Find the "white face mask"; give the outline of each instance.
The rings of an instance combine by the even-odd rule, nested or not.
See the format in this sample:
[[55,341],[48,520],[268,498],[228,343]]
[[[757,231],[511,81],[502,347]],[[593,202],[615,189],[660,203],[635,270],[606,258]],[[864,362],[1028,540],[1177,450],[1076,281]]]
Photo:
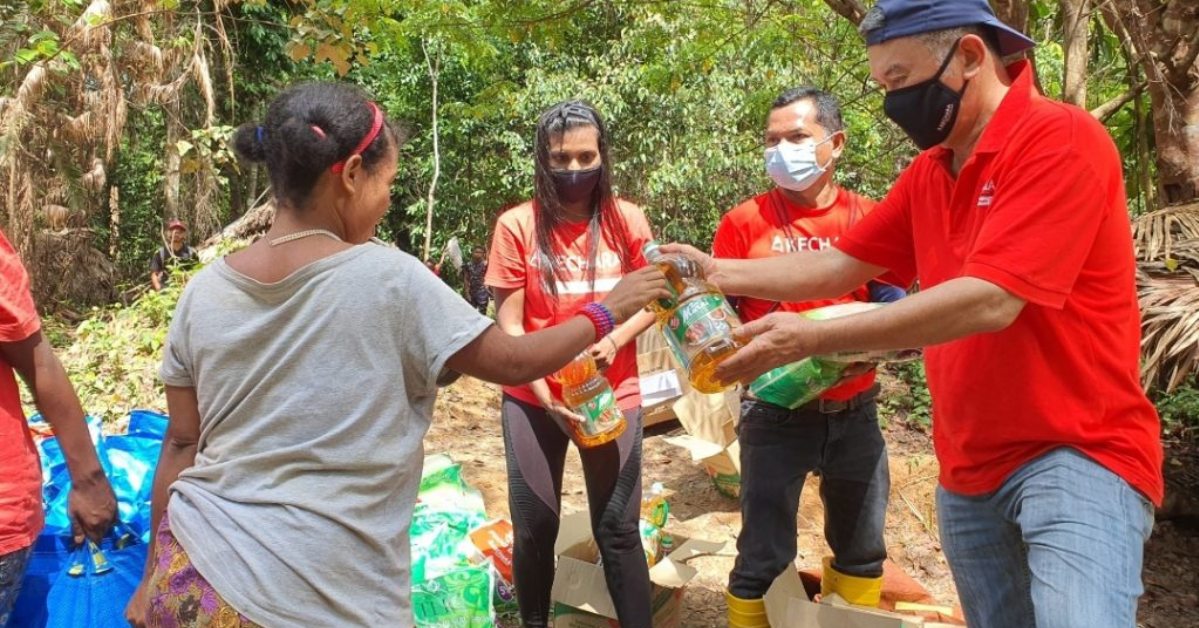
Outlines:
[[816,148],[834,137],[835,133],[818,142],[807,141],[797,144],[783,140],[775,146],[765,149],[765,161],[767,173],[780,188],[801,192],[811,187],[827,170],[832,161],[822,166],[817,161]]

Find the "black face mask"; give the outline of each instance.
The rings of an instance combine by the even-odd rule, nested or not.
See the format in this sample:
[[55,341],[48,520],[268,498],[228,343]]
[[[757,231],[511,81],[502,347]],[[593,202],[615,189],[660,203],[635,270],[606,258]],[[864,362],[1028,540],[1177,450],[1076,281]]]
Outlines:
[[575,203],[590,199],[593,192],[600,179],[603,166],[601,165],[583,170],[551,170],[559,200],[563,203]]
[[950,63],[958,46],[956,41],[934,77],[923,82],[887,93],[884,100],[884,111],[888,118],[900,126],[922,151],[944,142],[951,132],[960,109],[960,102],[966,88],[966,83],[958,93],[941,83],[940,78]]

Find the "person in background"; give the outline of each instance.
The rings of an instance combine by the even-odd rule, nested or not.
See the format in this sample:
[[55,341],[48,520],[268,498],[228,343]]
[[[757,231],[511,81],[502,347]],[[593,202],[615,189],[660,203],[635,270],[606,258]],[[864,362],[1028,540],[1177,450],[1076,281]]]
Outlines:
[[[875,400],[879,389],[873,369],[856,368],[853,375],[805,406],[791,410],[746,396],[737,428],[740,446],[742,530],[738,538],[738,556],[728,584],[729,624],[735,628],[766,626],[744,617],[764,617],[763,597],[777,576],[792,565],[797,553],[796,525],[800,497],[807,475],[817,471],[821,477],[821,498],[825,506],[825,536],[834,556],[823,566],[822,593],[836,593],[852,604],[877,606],[886,552],[884,529],[890,483],[886,445],[879,425]],[[771,258],[794,252],[828,248],[875,207],[875,203],[835,184],[835,169],[848,141],[840,107],[834,96],[810,86],[784,91],[773,104],[765,128],[765,168],[776,187],[735,207],[723,216],[712,243],[714,257],[737,259]],[[866,284],[833,299],[793,302],[741,297],[735,301],[742,321],[750,322],[776,311],[796,313],[836,303],[872,300],[872,296],[890,297],[887,285],[879,283],[875,296]]]
[[[496,291],[498,324],[511,335],[534,333],[570,318],[587,302],[608,293],[617,282],[647,265],[641,248],[653,238],[646,217],[638,206],[613,196],[612,179],[615,168],[609,157],[609,138],[600,114],[588,103],[568,100],[552,107],[539,117],[534,148],[534,199],[503,212],[496,225],[485,283]],[[654,315],[646,310],[598,340],[589,348],[613,389],[629,426],[614,442],[580,451],[594,535],[603,561],[605,576],[621,627],[651,628],[649,572],[639,533],[642,428],[635,338],[655,322]],[[558,382],[541,378],[528,385],[504,387],[502,413],[509,479],[509,500],[515,535],[513,571],[521,617],[526,628],[543,628],[549,624],[550,596],[555,570],[554,544],[560,525],[560,499],[566,452],[570,441],[565,422],[579,418],[563,405]]]
[[445,259],[448,253],[444,249],[441,255],[435,263],[431,258],[427,258],[423,261],[426,268],[436,276],[445,280],[447,279],[441,276],[441,272],[444,266]]
[[517,385],[555,372],[654,298],[667,294],[665,277],[655,268],[627,276],[608,294],[550,329],[525,336],[505,334],[409,255],[372,241],[397,173],[402,134],[361,91],[343,83],[313,83],[294,86],[274,98],[261,125],[242,125],[234,144],[243,159],[266,164],[278,213],[264,238],[200,270],[184,290],[169,330],[160,375],[166,386],[170,423],[153,483],[152,518],[155,531],[143,580],[125,613],[134,626],[329,626],[364,628],[412,626],[409,529],[422,469],[422,442],[431,420],[438,387],[460,373],[505,385]]
[[472,250],[471,259],[464,265],[462,273],[463,281],[463,293],[468,302],[482,314],[486,314],[490,303],[491,295],[485,281],[487,270],[486,252],[484,247],[476,245]]
[[181,220],[172,220],[168,223],[167,232],[167,244],[157,250],[152,258],[151,265],[151,283],[154,290],[159,291],[169,284],[170,280],[171,269],[178,267],[183,268],[188,268],[194,265],[196,258],[194,251],[187,243],[187,227]]
[[31,294],[29,277],[17,253],[4,235],[0,232],[0,626],[6,625],[22,583],[35,540],[43,528],[42,471],[38,451],[27,425],[15,373],[20,375],[32,395],[36,407],[52,428],[65,459],[71,482],[68,510],[77,544],[86,538],[99,542],[117,519],[117,500],[99,460],[80,403],[64,369],[41,330],[40,319]]

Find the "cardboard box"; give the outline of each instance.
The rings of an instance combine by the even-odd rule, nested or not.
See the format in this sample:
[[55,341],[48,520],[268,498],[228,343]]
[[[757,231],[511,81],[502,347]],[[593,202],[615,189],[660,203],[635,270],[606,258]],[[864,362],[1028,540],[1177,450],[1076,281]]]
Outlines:
[[693,460],[699,462],[711,478],[717,491],[728,497],[738,498],[740,489],[740,467],[739,448],[736,435],[736,424],[740,415],[740,400],[736,392],[711,395],[690,391],[673,404],[674,412],[686,431],[687,435],[662,439],[667,442],[687,449],[691,454]]
[[[599,553],[591,532],[589,514],[583,512],[563,517],[555,549],[558,560],[551,595],[554,607],[554,628],[615,628],[619,626],[602,567],[598,563]],[[649,570],[652,584],[651,601],[654,628],[680,628],[682,601],[686,584],[699,573],[685,562],[691,558],[720,551],[726,544],[676,537],[680,544],[677,549]]]
[[789,628],[931,628],[922,618],[846,605],[838,596],[833,595],[817,604],[809,600],[797,571],[790,567],[776,579],[764,597],[767,615],[770,625]]
[[642,396],[643,426],[649,426],[676,418],[673,409],[674,402],[690,390],[686,373],[680,366],[665,341],[660,330],[655,326],[642,333],[637,339],[637,359],[640,378],[640,391]]

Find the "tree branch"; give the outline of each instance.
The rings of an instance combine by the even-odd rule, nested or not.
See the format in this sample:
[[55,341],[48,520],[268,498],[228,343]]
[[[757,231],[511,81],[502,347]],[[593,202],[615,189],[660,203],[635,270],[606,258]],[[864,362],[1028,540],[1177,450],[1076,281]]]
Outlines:
[[1139,96],[1142,91],[1146,88],[1148,83],[1146,81],[1142,81],[1130,88],[1123,93],[1109,101],[1091,110],[1090,114],[1101,122],[1105,122],[1121,108],[1130,101]]
[[846,19],[856,26],[860,25],[862,20],[865,16],[866,10],[859,0],[825,0],[825,2],[832,10]]

